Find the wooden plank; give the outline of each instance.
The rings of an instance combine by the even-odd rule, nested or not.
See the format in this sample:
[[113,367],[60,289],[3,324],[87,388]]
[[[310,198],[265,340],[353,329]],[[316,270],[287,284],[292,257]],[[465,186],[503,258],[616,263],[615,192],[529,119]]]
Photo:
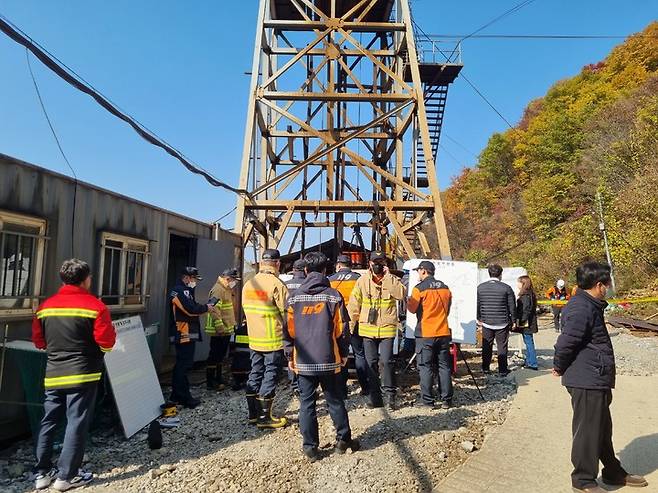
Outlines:
[[341,212],[346,211],[365,211],[372,212],[375,208],[407,211],[430,211],[434,209],[434,204],[430,201],[402,201],[388,200],[373,202],[373,201],[319,200],[258,200],[246,206],[248,210],[260,210],[283,211],[288,210],[289,207],[294,206],[295,210],[307,212],[312,211],[330,212],[335,211]]

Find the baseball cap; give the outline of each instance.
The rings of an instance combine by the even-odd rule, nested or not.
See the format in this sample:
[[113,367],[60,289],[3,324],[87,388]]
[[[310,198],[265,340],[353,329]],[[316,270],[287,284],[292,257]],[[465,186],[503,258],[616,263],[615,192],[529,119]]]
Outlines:
[[227,277],[232,278],[238,280],[240,279],[239,271],[234,268],[230,268],[225,270],[221,273],[222,278],[223,277]]
[[429,273],[433,275],[435,272],[435,267],[433,263],[429,261],[421,261],[419,265],[414,270],[418,271],[419,270],[425,270]]
[[299,259],[294,261],[293,266],[293,270],[298,271],[304,271],[307,265],[306,261],[303,260],[303,259]]
[[276,249],[267,249],[263,252],[262,256],[262,260],[279,260],[280,258],[280,252]]
[[351,258],[349,256],[345,255],[338,255],[336,262],[338,263],[350,265],[352,264]]
[[198,268],[190,266],[187,266],[182,270],[181,275],[184,276],[196,277],[199,280],[204,279],[200,276]]
[[562,288],[565,286],[565,281],[561,279],[559,279],[556,284],[557,287],[561,289]]
[[370,261],[383,260],[387,260],[387,259],[386,255],[382,252],[377,251],[373,251],[370,255]]

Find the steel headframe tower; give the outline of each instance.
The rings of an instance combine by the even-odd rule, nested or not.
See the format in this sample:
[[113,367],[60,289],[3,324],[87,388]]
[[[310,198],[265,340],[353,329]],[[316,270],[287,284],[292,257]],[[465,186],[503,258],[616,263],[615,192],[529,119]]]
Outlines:
[[251,241],[259,248],[307,249],[312,228],[320,228],[316,236],[322,239],[322,230],[331,229],[330,238],[335,238],[338,251],[342,248],[346,228],[370,230],[370,248],[386,250],[394,257],[440,256],[445,259],[451,257],[434,162],[448,85],[458,74],[461,63],[420,63],[408,0],[260,0],[240,180],[240,186],[251,193],[239,199],[235,232],[242,232],[245,244]]

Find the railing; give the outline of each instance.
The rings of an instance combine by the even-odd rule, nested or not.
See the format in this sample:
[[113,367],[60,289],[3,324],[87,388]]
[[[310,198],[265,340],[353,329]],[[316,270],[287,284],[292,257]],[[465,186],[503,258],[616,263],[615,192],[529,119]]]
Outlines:
[[433,40],[423,38],[416,39],[416,43],[419,60],[421,62],[442,64],[440,63],[462,64],[462,47],[461,42]]

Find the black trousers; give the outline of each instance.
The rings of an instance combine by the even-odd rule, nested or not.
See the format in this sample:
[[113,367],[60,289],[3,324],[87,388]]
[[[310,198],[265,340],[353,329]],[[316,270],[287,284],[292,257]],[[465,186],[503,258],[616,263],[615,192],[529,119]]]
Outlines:
[[41,423],[36,450],[37,463],[36,470],[42,473],[48,472],[52,467],[52,459],[53,443],[59,422],[65,416],[67,422],[64,440],[58,463],[58,478],[65,480],[70,480],[76,476],[83,461],[86,440],[95,405],[98,385],[94,383],[80,387],[67,389],[51,389],[45,391],[44,409],[45,413]]
[[351,441],[351,430],[342,392],[342,378],[341,373],[317,376],[299,375],[298,381],[300,396],[299,424],[303,439],[303,449],[317,448],[319,444],[319,436],[316,406],[316,390],[319,384],[323,391],[328,410],[336,431],[336,440]]
[[555,304],[552,308],[554,327],[556,332],[560,332],[561,330],[560,326],[561,312],[563,307],[558,305],[557,307]]
[[434,404],[435,399],[434,388],[434,382],[438,373],[439,392],[441,400],[447,402],[451,401],[453,397],[452,370],[452,361],[450,353],[451,336],[427,338],[417,338],[416,342],[417,364],[420,376],[421,398],[424,404],[430,405]]
[[501,373],[507,373],[508,369],[507,360],[509,333],[509,327],[504,329],[494,330],[482,327],[482,367],[484,371],[489,371],[493,353],[493,344],[495,339],[497,349],[498,371]]
[[577,388],[567,388],[571,398],[573,411],[572,432],[573,438],[571,454],[571,459],[574,469],[571,475],[573,486],[580,489],[596,486],[600,460],[603,465],[602,476],[613,482],[621,481],[627,474],[616,457],[612,441],[612,421],[609,407],[612,401],[612,390],[593,390]]
[[234,349],[233,358],[231,364],[231,370],[234,382],[236,383],[243,384],[247,381],[251,368],[250,355],[250,349],[239,346]]
[[[365,355],[368,366],[368,379],[371,401],[376,403],[382,400],[382,386],[384,391],[390,394],[394,394],[396,389],[394,363],[392,359],[394,338],[381,338],[377,339],[364,337],[363,339]],[[383,365],[383,378],[380,380],[379,369],[379,363],[380,357]]]
[[207,367],[219,367],[223,361],[227,354],[230,343],[231,335],[227,335],[225,336],[212,336],[210,339],[210,351],[207,360]]
[[176,360],[172,375],[172,399],[184,403],[192,398],[189,383],[187,376],[187,372],[193,367],[194,361],[195,341],[182,344],[176,344]]
[[251,369],[247,383],[247,394],[255,394],[264,399],[274,398],[277,384],[284,359],[283,350],[268,352],[263,352],[251,350]]
[[354,362],[358,380],[362,390],[366,393],[369,393],[368,376],[368,363],[366,359],[364,347],[364,339],[358,333],[358,326],[352,335],[350,341],[354,358]]

